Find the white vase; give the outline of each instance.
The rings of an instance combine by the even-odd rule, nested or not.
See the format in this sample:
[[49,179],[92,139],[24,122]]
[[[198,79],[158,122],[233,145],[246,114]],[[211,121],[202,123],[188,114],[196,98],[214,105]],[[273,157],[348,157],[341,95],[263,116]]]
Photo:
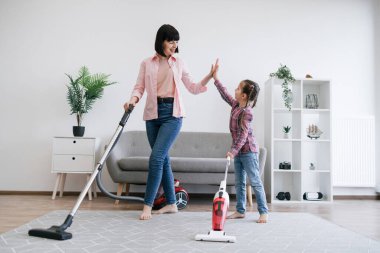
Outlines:
[[284,139],[289,139],[289,133],[284,133]]

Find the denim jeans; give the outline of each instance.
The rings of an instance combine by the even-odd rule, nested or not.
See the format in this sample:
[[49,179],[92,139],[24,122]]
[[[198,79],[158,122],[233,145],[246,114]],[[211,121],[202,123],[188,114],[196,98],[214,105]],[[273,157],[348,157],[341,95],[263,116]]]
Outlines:
[[149,160],[149,169],[145,194],[144,203],[149,206],[153,206],[154,200],[161,183],[162,185],[166,199],[167,204],[173,204],[176,202],[174,186],[174,179],[170,164],[169,151],[180,131],[182,124],[182,118],[177,118],[172,116],[173,110],[173,103],[160,103],[158,106],[158,118],[156,119],[146,121],[146,129],[148,140],[152,150]]
[[236,211],[242,214],[244,214],[246,210],[246,175],[248,175],[248,179],[254,191],[257,202],[259,214],[264,214],[268,213],[268,210],[264,188],[260,177],[259,170],[259,166],[258,153],[249,152],[247,153],[241,153],[239,152],[237,156],[236,155],[234,159],[235,173],[235,185],[237,202],[236,207]]

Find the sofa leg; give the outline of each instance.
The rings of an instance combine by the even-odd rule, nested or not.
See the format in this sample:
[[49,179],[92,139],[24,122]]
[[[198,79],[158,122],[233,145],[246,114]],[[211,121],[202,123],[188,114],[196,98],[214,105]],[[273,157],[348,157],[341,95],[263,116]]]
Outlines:
[[[117,196],[121,196],[121,195],[123,191],[124,184],[123,183],[119,183],[118,186],[117,190],[117,194],[116,194]],[[115,205],[118,205],[119,204],[119,200],[115,200]]]
[[130,184],[129,183],[125,183],[125,188],[126,186],[125,190],[125,194],[128,195],[129,193],[130,188]]
[[251,185],[247,184],[246,186],[247,192],[247,197],[249,206],[252,206],[253,205],[252,196],[252,190]]
[[[118,185],[117,192],[117,196],[121,196],[121,195],[123,192],[124,184],[125,186],[125,194],[127,195],[129,194],[130,184],[128,183],[122,184],[124,183],[119,183]],[[115,200],[115,203],[113,204],[117,205],[119,204],[119,200]]]

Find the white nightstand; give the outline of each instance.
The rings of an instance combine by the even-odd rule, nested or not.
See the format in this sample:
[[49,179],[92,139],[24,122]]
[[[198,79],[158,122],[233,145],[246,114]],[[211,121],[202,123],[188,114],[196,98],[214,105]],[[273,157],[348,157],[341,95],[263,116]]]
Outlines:
[[[57,173],[57,176],[53,193],[52,199],[55,199],[56,193],[59,186],[60,188],[60,197],[62,197],[67,173],[71,173],[86,174],[88,181],[95,167],[95,155],[97,140],[96,138],[88,137],[54,137],[53,140],[52,168],[51,173]],[[92,200],[92,190],[96,198],[96,183],[94,183],[88,192],[89,200]]]

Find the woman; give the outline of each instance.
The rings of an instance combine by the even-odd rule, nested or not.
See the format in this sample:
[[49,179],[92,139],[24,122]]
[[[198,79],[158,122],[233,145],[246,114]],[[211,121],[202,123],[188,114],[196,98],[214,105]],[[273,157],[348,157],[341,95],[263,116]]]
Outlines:
[[178,31],[171,25],[166,24],[161,26],[157,32],[155,44],[155,55],[144,60],[141,64],[137,82],[132,92],[131,99],[123,105],[126,111],[130,104],[136,106],[146,90],[147,96],[143,118],[146,122],[146,130],[149,143],[152,149],[149,161],[149,169],[146,187],[143,210],[140,216],[140,220],[149,220],[152,216],[152,208],[154,200],[160,184],[162,184],[167,202],[166,206],[156,212],[160,214],[165,213],[173,213],[178,212],[175,195],[173,174],[171,168],[169,155],[169,151],[177,136],[182,126],[182,119],[185,115],[185,112],[179,88],[183,83],[187,90],[193,94],[198,94],[207,91],[206,83],[212,78],[213,66],[210,72],[198,83],[194,83],[183,61],[174,55],[178,52],[178,42],[180,38]]

